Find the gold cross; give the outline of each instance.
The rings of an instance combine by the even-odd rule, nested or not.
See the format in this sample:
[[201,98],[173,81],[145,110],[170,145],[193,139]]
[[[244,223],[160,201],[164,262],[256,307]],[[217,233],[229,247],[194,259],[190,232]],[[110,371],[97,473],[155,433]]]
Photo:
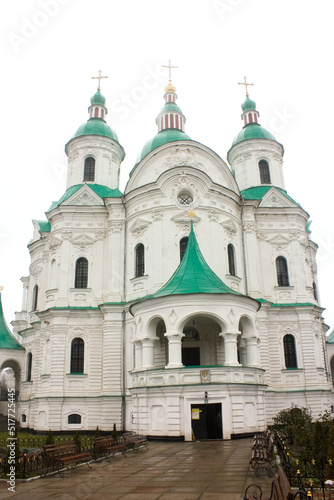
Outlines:
[[178,68],[177,66],[173,66],[171,65],[171,61],[169,58],[169,63],[168,67],[167,65],[162,65],[162,67],[170,68],[169,69],[169,81],[171,84],[171,69],[174,68],[172,69],[176,68],[174,69]]
[[244,78],[244,82],[240,82],[237,84],[241,85],[244,85],[246,89],[246,96],[248,96],[248,91],[247,87],[249,86],[253,86],[255,84],[251,83],[247,83],[246,78],[245,76]]
[[98,79],[99,81],[98,86],[98,90],[100,90],[100,80],[103,78],[108,78],[108,76],[101,76],[102,71],[100,69],[99,72],[99,76],[95,77],[92,77],[92,79]]

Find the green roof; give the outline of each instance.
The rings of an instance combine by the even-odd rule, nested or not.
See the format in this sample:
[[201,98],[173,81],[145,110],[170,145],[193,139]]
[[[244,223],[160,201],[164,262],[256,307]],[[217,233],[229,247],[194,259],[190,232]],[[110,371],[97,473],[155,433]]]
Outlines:
[[4,317],[1,299],[1,292],[0,295],[0,349],[9,349],[24,350],[24,349],[15,338],[10,331],[8,327]]
[[256,123],[252,123],[245,126],[234,139],[232,143],[232,147],[233,146],[245,140],[254,139],[267,139],[271,140],[276,141],[275,137],[268,131]]
[[[136,161],[136,165],[146,156],[152,151],[160,146],[170,142],[178,141],[191,140],[189,136],[182,131],[178,129],[165,129],[158,133],[154,138],[147,141],[143,148],[141,152],[138,156]],[[129,175],[131,176],[134,170],[134,168]]]
[[105,98],[101,93],[99,89],[98,89],[96,93],[91,97],[90,101],[92,105],[96,104],[105,106],[105,103],[106,99]]
[[117,198],[122,196],[121,190],[117,189],[111,189],[105,186],[97,184],[84,184],[80,184],[72,186],[68,188],[62,197],[57,201],[52,203],[48,211],[49,212],[58,206],[69,198],[74,194],[81,188],[84,186],[87,186],[101,198]]
[[175,103],[169,102],[170,103],[166,103],[161,110],[158,116],[163,113],[170,111],[173,112],[177,112],[183,114],[181,108],[177,105]]
[[229,287],[214,273],[205,260],[199,248],[193,228],[193,224],[191,222],[191,229],[185,254],[177,269],[169,280],[163,287],[149,298],[154,298],[173,295],[186,294],[208,293],[213,294],[226,294],[243,295]]
[[37,221],[39,225],[39,232],[50,232],[51,230],[51,226],[49,222],[47,221]]
[[300,206],[297,202],[290,197],[284,189],[271,185],[266,185],[264,186],[258,186],[249,188],[245,190],[241,191],[241,195],[246,199],[251,200],[261,200],[268,191],[273,188],[277,189],[280,192],[287,198],[294,203],[299,206]]
[[245,101],[241,106],[243,112],[249,111],[256,110],[256,105],[255,101],[251,100],[247,94]]
[[326,341],[326,343],[334,343],[334,329],[329,336]]
[[79,127],[75,133],[74,138],[81,136],[88,135],[96,135],[108,137],[112,139],[117,142],[119,142],[116,132],[112,130],[110,126],[100,118],[91,118],[86,122]]

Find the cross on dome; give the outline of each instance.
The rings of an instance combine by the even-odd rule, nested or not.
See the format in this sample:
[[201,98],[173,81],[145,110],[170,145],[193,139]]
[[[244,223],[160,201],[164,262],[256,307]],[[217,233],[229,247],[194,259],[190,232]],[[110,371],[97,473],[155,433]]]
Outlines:
[[99,81],[98,86],[98,90],[100,90],[100,82],[102,78],[108,78],[108,76],[101,76],[102,71],[100,69],[99,72],[99,76],[95,77],[90,77],[93,79],[98,79]]
[[244,82],[238,82],[239,85],[244,85],[246,90],[246,98],[248,95],[248,88],[246,87],[251,86],[255,85],[252,83],[247,83],[246,76],[244,78]]
[[171,84],[171,71],[172,69],[176,69],[179,67],[175,66],[173,66],[171,65],[171,61],[169,58],[169,65],[162,65],[162,67],[167,68],[169,68],[169,81]]

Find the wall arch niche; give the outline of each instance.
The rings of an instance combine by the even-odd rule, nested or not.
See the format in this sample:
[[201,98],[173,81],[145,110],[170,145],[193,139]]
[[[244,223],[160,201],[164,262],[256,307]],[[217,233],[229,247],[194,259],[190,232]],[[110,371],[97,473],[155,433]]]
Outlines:
[[224,353],[223,340],[219,335],[222,330],[218,322],[212,317],[204,315],[194,315],[188,319],[182,327],[182,331],[184,335],[182,339],[182,362],[184,366],[214,366],[223,364]]

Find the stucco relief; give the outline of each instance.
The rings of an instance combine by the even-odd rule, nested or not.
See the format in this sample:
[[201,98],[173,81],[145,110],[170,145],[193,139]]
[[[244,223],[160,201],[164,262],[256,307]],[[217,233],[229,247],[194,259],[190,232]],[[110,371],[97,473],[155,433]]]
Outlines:
[[141,238],[145,233],[147,229],[151,223],[152,222],[144,219],[137,218],[133,224],[131,225],[129,229],[135,238]]

